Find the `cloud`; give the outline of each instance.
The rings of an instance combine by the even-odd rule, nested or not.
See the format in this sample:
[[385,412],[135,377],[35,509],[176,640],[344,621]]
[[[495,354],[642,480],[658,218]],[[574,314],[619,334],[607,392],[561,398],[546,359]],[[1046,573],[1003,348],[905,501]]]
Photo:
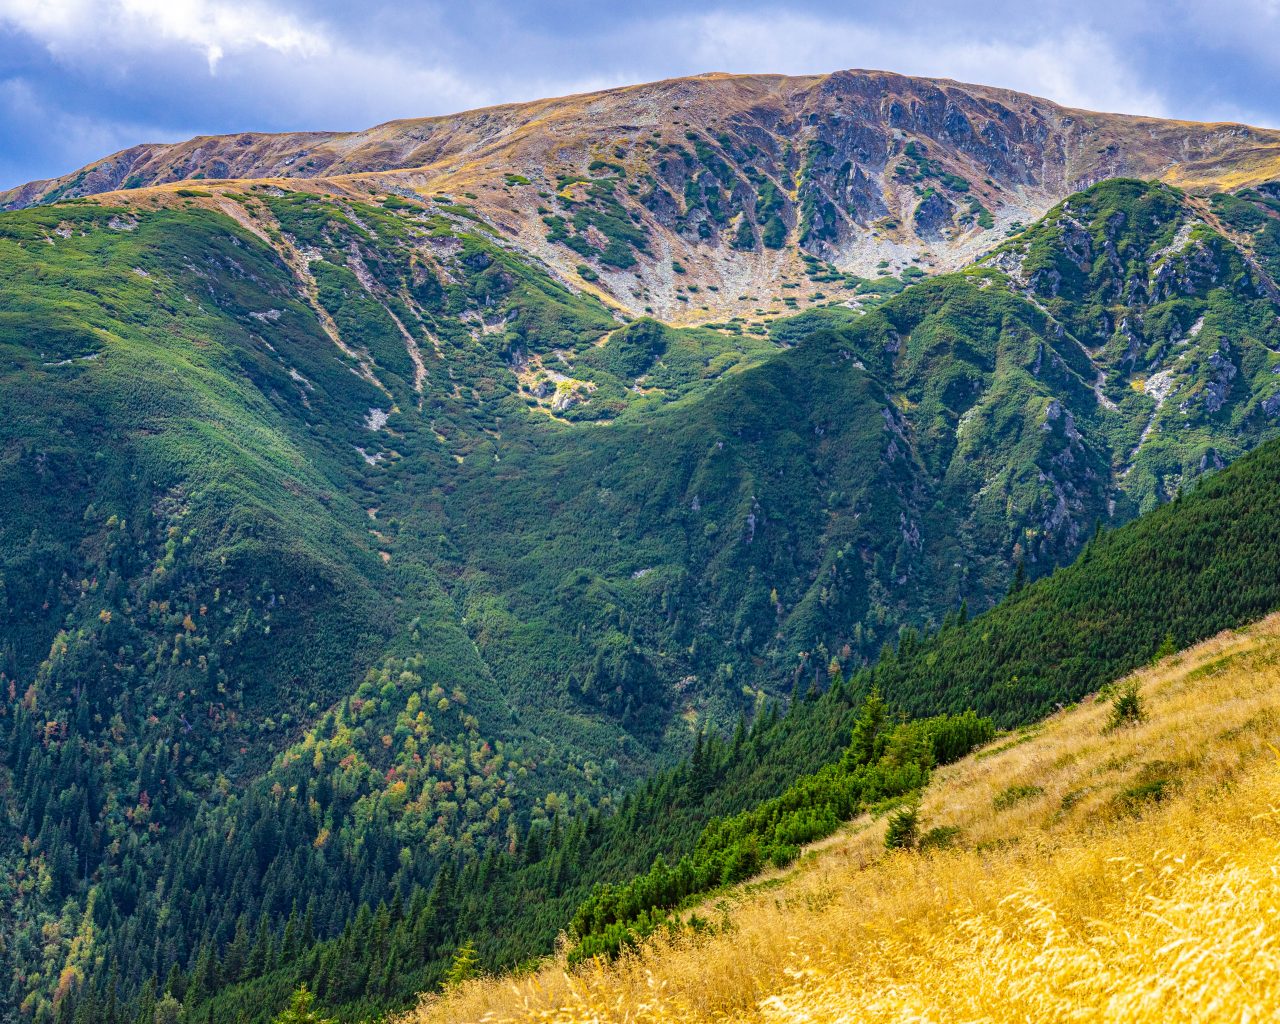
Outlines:
[[1047,97],[1068,106],[1162,115],[1168,107],[1159,91],[1145,84],[1106,38],[1086,29],[1047,33],[1026,42],[982,32],[977,40],[945,22],[935,27],[918,23],[905,30],[792,12],[744,13],[721,11],[673,19],[659,29],[693,64],[715,70],[814,73],[851,68],[886,70],[1004,87]]
[[64,170],[86,162],[85,154],[103,156],[141,141],[171,141],[191,136],[191,130],[166,129],[140,121],[85,115],[65,110],[42,95],[35,84],[20,76],[0,79],[0,137],[25,140],[20,150],[0,146],[0,187],[44,176],[37,169]]
[[225,55],[261,48],[280,54],[310,58],[325,55],[333,48],[326,34],[305,26],[299,19],[270,5],[219,0],[11,0],[0,0],[0,21],[37,39],[56,55],[76,58],[97,55],[107,59],[112,52],[143,53],[179,45],[202,53],[212,74]]
[[[447,111],[492,101],[482,75],[469,78],[428,59],[404,60],[389,40],[362,48],[347,41],[341,29],[280,5],[225,0],[0,0],[0,42],[6,28],[38,46],[45,58],[27,100],[48,108],[62,103],[69,117],[80,107],[87,115],[106,118],[142,110],[159,116],[144,120],[199,125],[201,131],[312,128],[359,128],[390,117]],[[11,96],[11,106],[23,103],[22,97]]]
[[[1205,4],[1189,0],[1177,2],[1179,20],[1208,56],[1215,51],[1230,53],[1238,61],[1244,57],[1273,71],[1280,69],[1280,0],[1231,0],[1225,3]],[[1203,70],[1212,69],[1217,62],[1210,57],[1200,65]]]
[[398,20],[406,29],[398,34],[380,18],[380,31],[334,22],[300,7],[301,0],[249,3],[225,0],[0,0],[0,42],[5,26],[40,46],[51,64],[41,75],[46,82],[58,76],[87,84],[95,95],[63,85],[63,102],[124,110],[145,109],[162,115],[175,111],[182,124],[198,123],[202,132],[245,130],[355,129],[393,118],[439,114],[506,101],[625,84],[619,74],[561,65],[532,75],[515,60],[502,67],[468,59],[466,46],[484,48],[485,38],[458,39],[444,17],[432,18],[427,10]]

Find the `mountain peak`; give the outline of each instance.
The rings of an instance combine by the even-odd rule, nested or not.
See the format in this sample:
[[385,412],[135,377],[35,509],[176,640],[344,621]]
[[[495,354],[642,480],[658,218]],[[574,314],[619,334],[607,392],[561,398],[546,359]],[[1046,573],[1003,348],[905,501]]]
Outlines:
[[786,284],[800,306],[824,290],[805,287],[801,255],[838,273],[870,278],[956,269],[996,246],[1012,230],[1039,217],[1069,193],[1108,177],[1162,178],[1186,188],[1209,190],[1253,184],[1280,174],[1280,132],[1075,110],[1010,90],[854,68],[810,76],[707,74],[427,118],[391,121],[364,131],[202,136],[181,143],[134,146],[61,178],[29,184],[0,195],[0,205],[10,208],[107,193],[111,203],[170,202],[172,189],[144,198],[155,187],[195,181],[214,192],[243,191],[245,181],[338,194],[391,194],[428,203],[437,196],[465,205],[500,234],[578,287],[588,284],[623,311],[689,323],[752,313]]

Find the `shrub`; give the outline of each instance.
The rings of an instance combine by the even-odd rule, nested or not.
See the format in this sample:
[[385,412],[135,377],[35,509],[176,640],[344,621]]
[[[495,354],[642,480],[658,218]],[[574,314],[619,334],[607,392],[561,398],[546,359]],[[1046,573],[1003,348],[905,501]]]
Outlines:
[[762,233],[762,240],[764,245],[769,248],[776,249],[782,248],[785,244],[787,232],[785,223],[779,215],[773,214],[765,222]]
[[922,852],[933,850],[940,850],[950,848],[962,833],[962,829],[957,826],[938,826],[927,831],[921,836],[917,845],[917,849]]
[[927,729],[936,764],[948,764],[960,759],[974,749],[991,741],[995,734],[995,726],[991,719],[978,716],[974,711],[968,710],[962,714],[941,716],[928,720]]
[[1178,784],[1179,766],[1165,761],[1154,761],[1143,766],[1135,776],[1132,785],[1116,794],[1111,803],[1114,810],[1122,814],[1133,815],[1139,814],[1146,804],[1160,802],[1170,795]]
[[885,848],[890,849],[913,849],[919,840],[919,808],[914,804],[902,808],[893,814],[889,821],[885,839]]
[[1104,731],[1110,732],[1125,726],[1138,724],[1147,718],[1137,682],[1129,682],[1112,697],[1112,708],[1110,717]]
[[993,798],[993,808],[998,811],[1004,810],[1021,801],[1043,793],[1043,788],[1036,785],[1011,785]]

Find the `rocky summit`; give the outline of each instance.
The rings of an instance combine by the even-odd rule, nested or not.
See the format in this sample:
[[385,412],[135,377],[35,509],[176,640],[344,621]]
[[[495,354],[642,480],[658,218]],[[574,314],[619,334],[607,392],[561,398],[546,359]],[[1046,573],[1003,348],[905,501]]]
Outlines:
[[[469,205],[510,244],[548,264],[560,278],[635,316],[647,312],[680,324],[704,321],[778,304],[784,285],[803,304],[816,292],[799,275],[805,255],[865,279],[915,269],[931,272],[956,269],[992,247],[1009,229],[1032,222],[1067,195],[1109,177],[1157,178],[1189,190],[1237,188],[1272,180],[1280,171],[1280,133],[1233,124],[1199,124],[1077,110],[1006,90],[871,71],[845,71],[811,77],[708,75],[432,118],[391,122],[362,132],[200,137],[176,145],[137,145],[60,178],[31,183],[0,195],[4,207],[199,181],[219,194],[243,179],[350,197],[380,193]],[[132,202],[164,202],[162,196],[138,195]]]

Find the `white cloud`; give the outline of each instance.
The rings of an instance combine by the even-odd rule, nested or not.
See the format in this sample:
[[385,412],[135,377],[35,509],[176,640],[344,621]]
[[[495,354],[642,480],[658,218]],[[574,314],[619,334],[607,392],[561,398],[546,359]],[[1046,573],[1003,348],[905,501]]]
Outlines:
[[[0,0],[0,25],[23,32],[72,73],[128,83],[138,105],[162,104],[177,83],[197,84],[204,75],[218,75],[218,89],[206,91],[213,100],[244,107],[246,126],[251,128],[265,102],[270,102],[274,122],[301,128],[360,128],[388,118],[443,113],[509,100],[622,84],[620,77],[586,74],[581,77],[533,79],[503,68],[467,67],[465,58],[451,62],[432,55],[430,48],[400,45],[404,41],[374,38],[361,45],[322,21],[290,11],[296,0],[37,0]],[[189,66],[191,56],[204,59],[197,69]]]
[[0,98],[0,125],[7,118],[8,143],[0,139],[0,165],[10,177],[45,175],[85,162],[127,142],[214,131],[360,128],[394,117],[413,117],[707,71],[818,73],[859,66],[1001,86],[1092,109],[1275,123],[1271,89],[1263,87],[1280,69],[1280,0],[1046,0],[1045,4],[989,0],[975,7],[919,0],[781,0],[766,9],[763,0],[713,0],[695,15],[672,0],[651,0],[577,21],[550,16],[546,8],[586,1],[445,4],[444,0],[364,0],[359,7],[336,0],[0,0],[0,62],[15,52],[37,95],[8,88]]
[[[283,110],[352,125],[348,117],[407,116],[602,84],[699,71],[818,72],[861,66],[960,79],[1033,92],[1070,105],[1158,114],[1167,108],[1159,94],[1139,81],[1105,37],[1083,29],[1059,34],[1050,29],[1023,43],[980,25],[968,30],[950,19],[893,26],[778,9],[764,13],[724,9],[696,15],[662,15],[625,23],[597,40],[601,53],[578,53],[575,68],[546,68],[552,73],[532,79],[518,52],[505,64],[485,60],[472,67],[465,51],[454,55],[401,46],[393,39],[372,39],[362,46],[323,22],[299,15],[296,0],[0,0],[0,24],[27,34],[68,66],[120,72],[134,58],[178,71],[183,53],[202,56],[210,72],[243,80],[248,72],[258,76],[260,95],[270,93]],[[562,43],[572,53],[575,40],[570,30]],[[634,75],[618,65],[635,62]],[[601,60],[614,63],[606,73]]]
[[65,57],[108,56],[110,52],[147,52],[179,46],[202,53],[212,74],[225,55],[261,49],[292,56],[310,57],[323,56],[333,48],[326,34],[308,27],[289,14],[267,4],[205,0],[0,0],[0,22],[31,35],[56,55]]
[[1207,4],[1190,0],[1180,2],[1180,19],[1189,35],[1199,43],[1216,47],[1274,70],[1280,67],[1280,0],[1233,0],[1229,2]]
[[949,23],[935,28],[919,22],[908,31],[869,26],[851,21],[776,11],[766,15],[720,11],[670,20],[657,27],[686,62],[709,70],[802,73],[817,73],[846,68],[877,69],[993,85],[1036,94],[1070,106],[1161,115],[1167,106],[1159,92],[1142,82],[1106,38],[1083,28],[1061,34],[1046,30],[1027,43],[1003,37],[987,28],[981,42]]
[[[294,127],[361,127],[389,116],[413,116],[495,101],[484,76],[466,76],[442,65],[400,56],[390,44],[375,51],[350,44],[324,22],[302,18],[286,9],[289,0],[272,3],[225,0],[0,0],[0,28],[16,29],[47,50],[53,59],[78,76],[128,84],[137,105],[166,104],[174,86],[197,86],[203,76],[218,76],[219,87],[207,92],[210,99],[243,107],[250,126],[265,103],[270,105],[277,121],[291,122]],[[203,58],[201,65],[190,67],[191,57]]]

